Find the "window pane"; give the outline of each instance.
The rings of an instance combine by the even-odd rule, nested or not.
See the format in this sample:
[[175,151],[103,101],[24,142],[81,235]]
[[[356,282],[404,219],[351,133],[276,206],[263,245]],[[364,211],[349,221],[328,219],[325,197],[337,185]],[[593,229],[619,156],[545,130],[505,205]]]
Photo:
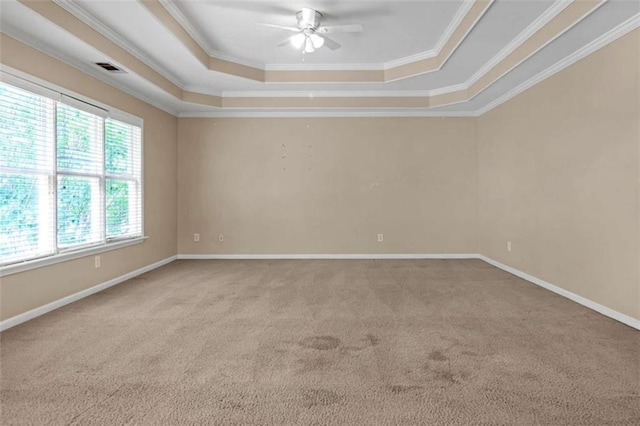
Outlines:
[[98,178],[58,176],[58,247],[64,247],[93,243],[102,241],[102,208],[99,179]]
[[139,198],[137,192],[137,183],[133,181],[129,181],[112,179],[106,179],[106,204],[107,238],[140,234],[141,218],[139,204]]
[[4,264],[36,257],[52,254],[54,250],[53,223],[53,198],[50,193],[49,186],[49,175],[19,175],[2,173],[0,177],[0,263]]
[[141,128],[132,125],[110,119],[105,119],[105,167],[107,178],[105,182],[106,202],[106,230],[107,238],[127,237],[142,234],[142,201],[141,178],[142,173],[141,142]]
[[8,85],[0,84],[0,167],[19,169],[51,171],[53,164],[53,101]]
[[132,126],[112,120],[107,119],[105,122],[105,161],[107,173],[116,174],[132,174],[132,148],[133,130]]
[[102,159],[102,151],[103,147],[102,134],[103,118],[63,104],[58,102],[57,107],[57,168],[61,170],[97,174],[102,173],[103,168]]

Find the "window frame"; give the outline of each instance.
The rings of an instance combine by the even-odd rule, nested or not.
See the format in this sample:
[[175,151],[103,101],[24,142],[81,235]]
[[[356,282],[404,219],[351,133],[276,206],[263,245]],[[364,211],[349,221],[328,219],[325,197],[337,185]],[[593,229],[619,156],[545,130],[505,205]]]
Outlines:
[[[58,225],[57,210],[58,197],[57,190],[57,184],[58,176],[65,176],[69,173],[57,171],[57,142],[55,120],[53,131],[53,162],[54,167],[49,178],[53,194],[54,210],[54,237],[54,253],[35,257],[0,266],[0,277],[27,271],[29,270],[122,248],[144,242],[149,237],[145,235],[144,186],[144,120],[138,117],[48,82],[4,66],[0,71],[0,81],[4,83],[54,101],[54,121],[56,117],[57,102],[102,117],[102,174],[99,178],[103,220],[102,226],[103,240],[97,243],[84,244],[74,247],[58,247],[57,230]],[[140,145],[139,149],[140,163],[139,195],[140,205],[140,235],[107,237],[106,186],[107,179],[122,179],[122,175],[114,175],[107,173],[105,155],[105,128],[107,118],[140,128]],[[27,174],[32,175],[34,171],[29,170]],[[138,183],[134,176],[133,182]]]

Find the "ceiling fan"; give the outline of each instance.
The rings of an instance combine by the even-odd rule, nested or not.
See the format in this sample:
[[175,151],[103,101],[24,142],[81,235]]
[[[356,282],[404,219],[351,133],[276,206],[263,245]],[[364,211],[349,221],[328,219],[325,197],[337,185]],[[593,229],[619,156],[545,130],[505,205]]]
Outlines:
[[296,13],[297,23],[297,27],[291,27],[268,23],[258,23],[266,26],[290,31],[298,33],[281,42],[276,46],[281,47],[291,44],[295,49],[300,49],[305,53],[312,53],[324,45],[334,51],[342,46],[334,40],[324,34],[339,33],[354,33],[363,31],[363,26],[358,24],[346,25],[324,26],[320,26],[321,20],[323,15],[318,11],[308,8],[303,8]]

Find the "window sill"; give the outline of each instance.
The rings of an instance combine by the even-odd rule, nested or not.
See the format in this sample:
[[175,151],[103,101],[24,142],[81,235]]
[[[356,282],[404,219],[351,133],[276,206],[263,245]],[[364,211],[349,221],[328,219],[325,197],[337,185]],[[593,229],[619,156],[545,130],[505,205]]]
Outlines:
[[42,258],[0,267],[0,277],[6,276],[39,268],[67,261],[104,252],[110,251],[141,243],[149,237],[144,236],[106,244],[94,247],[72,251]]

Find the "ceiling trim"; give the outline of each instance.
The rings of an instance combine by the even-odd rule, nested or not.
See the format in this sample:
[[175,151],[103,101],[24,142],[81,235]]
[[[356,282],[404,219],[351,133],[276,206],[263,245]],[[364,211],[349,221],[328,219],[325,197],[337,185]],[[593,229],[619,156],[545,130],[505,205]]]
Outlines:
[[435,57],[421,60],[387,69],[385,71],[385,82],[391,82],[440,70],[462,43],[480,20],[493,4],[494,0],[474,0],[474,2],[445,43],[442,48]]
[[[177,113],[170,108],[164,107],[156,101],[147,99],[143,96],[124,87],[112,78],[107,78],[103,75],[96,75],[95,70],[71,65],[78,69],[139,99],[180,118],[222,118],[226,117],[241,118],[256,117],[261,118],[284,117],[477,117],[486,113],[539,83],[632,31],[640,27],[640,15],[639,13],[591,42],[564,59],[532,77],[494,101],[475,111],[445,111],[418,109],[409,110],[379,109],[349,109],[315,110],[310,109],[276,110],[221,109],[204,112],[185,112]],[[39,50],[44,54],[55,57],[63,63],[70,64],[64,57],[59,57],[43,47],[38,47],[39,42],[15,38],[10,34],[0,34],[0,40],[6,51],[17,43]],[[20,71],[21,65],[13,62],[28,56],[22,54],[4,55],[0,69],[8,71],[29,80],[41,81],[38,77]],[[10,64],[5,64],[7,56],[12,59]],[[56,84],[48,81],[41,80],[49,84]],[[2,32],[6,32],[6,25]]]
[[554,75],[609,44],[636,29],[640,27],[640,12],[609,31],[553,65],[532,77],[483,107],[475,112],[479,116],[488,112],[548,78]]
[[[468,0],[463,3],[451,24],[445,31],[446,41],[438,41],[439,50],[433,54],[427,52],[412,59],[401,59],[399,64],[388,68],[377,66],[372,69],[327,69],[325,65],[319,69],[282,69],[272,66],[268,68],[248,65],[229,59],[210,56],[205,47],[197,41],[203,39],[202,35],[191,36],[197,32],[188,22],[173,3],[168,9],[164,6],[170,4],[171,0],[140,0],[143,5],[204,65],[210,70],[267,83],[381,83],[395,81],[439,70],[449,58],[492,4],[494,0]],[[454,23],[456,28],[450,28]]]
[[508,44],[502,49],[490,60],[483,66],[476,71],[464,84],[469,87],[519,47],[546,25],[575,0],[556,0],[555,2]]
[[331,110],[310,110],[296,109],[294,110],[279,110],[275,111],[263,110],[225,110],[201,112],[186,112],[178,114],[178,118],[313,118],[318,117],[325,118],[351,118],[374,117],[434,117],[438,118],[475,117],[477,116],[475,112],[455,111],[408,110],[394,110],[390,109],[368,110],[339,109]]
[[468,15],[474,5],[474,0],[465,0],[458,10],[437,42],[433,49],[417,54],[394,60],[388,61],[382,64],[382,69],[387,70],[412,63],[438,56],[442,51],[447,43],[454,35],[457,29],[462,23],[463,19]]
[[[221,96],[227,98],[242,98],[265,97],[352,97],[355,93],[351,91],[320,91],[222,91]],[[358,97],[422,97],[432,95],[433,91],[424,90],[418,91],[391,91],[370,90],[366,91],[357,91]]]
[[205,52],[209,56],[226,61],[232,62],[254,68],[264,69],[264,65],[257,62],[252,61],[223,53],[212,48],[206,39],[191,23],[184,15],[174,1],[170,0],[158,0],[159,2],[197,43]]
[[[141,67],[142,62],[56,4],[52,1],[18,0],[90,45],[119,61],[145,79],[180,100],[186,102],[220,108],[275,108],[279,109],[294,108],[427,108],[454,104],[469,101],[513,69],[586,17],[603,4],[606,0],[588,0],[574,1],[565,6],[554,9],[555,15],[549,14],[523,31],[529,38],[519,37],[520,45],[512,49],[511,45],[497,55],[501,59],[482,76],[472,83],[448,87],[449,91],[442,89],[421,94],[425,96],[396,96],[398,92],[391,92],[382,96],[378,93],[367,93],[362,96],[336,96],[329,92],[322,96],[312,93],[290,95],[289,91],[281,94],[284,96],[223,96],[196,92],[185,90],[171,84],[167,91],[167,80],[158,81],[161,76],[147,66]],[[157,0],[150,2],[165,11]]]
[[574,1],[562,10],[536,31],[517,48],[500,60],[500,62],[471,84],[467,90],[468,94],[468,100],[472,99],[501,78],[575,26],[608,1],[609,0],[580,0]]

